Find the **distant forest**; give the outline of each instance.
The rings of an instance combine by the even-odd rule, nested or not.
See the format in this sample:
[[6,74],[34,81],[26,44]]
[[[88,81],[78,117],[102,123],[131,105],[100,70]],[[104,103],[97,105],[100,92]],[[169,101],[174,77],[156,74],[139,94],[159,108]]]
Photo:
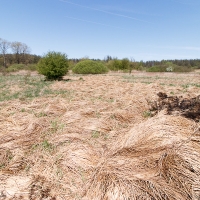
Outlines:
[[[199,68],[200,70],[200,59],[191,59],[185,60],[187,59],[182,60],[178,60],[177,59],[173,60],[164,60],[158,61],[154,60],[150,61],[132,61],[143,67],[148,68],[156,66],[161,66],[166,64],[167,63],[172,63],[173,65],[189,67],[195,68]],[[13,64],[37,64],[41,57],[41,56],[33,54],[27,54],[25,55],[21,54],[17,55],[13,54],[6,54],[6,60],[7,66],[9,66]],[[102,59],[92,59],[90,60],[98,61],[109,62],[109,60],[121,60],[116,58],[112,58],[108,60],[106,59],[100,60]],[[75,64],[85,58],[77,59],[79,58],[73,58],[68,60],[72,62]],[[3,66],[3,56],[4,55],[0,54],[0,66]]]
[[[167,63],[171,63],[175,65],[181,66],[190,67],[200,68],[200,59],[186,59],[180,60],[176,59],[174,60],[164,60],[158,61],[154,60],[150,61],[131,61],[130,59],[130,62],[134,62],[146,68],[149,68],[155,66],[159,66],[163,65]],[[119,59],[115,57],[108,56],[102,60],[100,59],[90,59],[96,61],[100,61],[109,62],[111,60],[119,60]],[[74,59],[68,59],[71,61],[75,63],[77,63],[83,59],[72,58]],[[124,58],[127,59],[129,58]]]
[[200,59],[193,59],[185,60],[187,59],[182,60],[178,60],[176,59],[174,60],[168,60],[154,61],[150,61],[142,62],[142,64],[143,66],[148,68],[149,67],[157,66],[162,65],[168,63],[172,63],[174,65],[180,66],[191,67],[200,68]]
[[[14,64],[37,64],[39,60],[42,57],[38,55],[28,54],[21,54],[17,55],[13,54],[7,54],[5,55],[6,57],[6,67],[7,67]],[[4,65],[3,56],[4,55],[0,54],[0,66],[3,66]]]
[[[144,70],[152,72],[157,71],[161,72],[168,71],[181,72],[183,71],[188,72],[193,70],[194,69],[200,69],[200,59],[189,59],[177,60],[179,59],[171,60],[164,60],[158,61],[154,60],[150,61],[136,61],[133,59],[123,58],[125,59],[118,59],[118,58],[107,55],[103,60],[97,59],[91,59],[92,60],[101,62],[105,63],[107,67],[111,70]],[[20,64],[27,65],[32,64],[36,65],[40,59],[42,57],[38,55],[34,55],[30,53],[31,51],[30,47],[24,43],[18,42],[10,42],[4,39],[0,38],[0,67],[8,68],[14,64]],[[80,59],[76,58],[74,58],[68,60],[72,69],[79,61],[86,59],[90,59],[89,58],[82,58]]]

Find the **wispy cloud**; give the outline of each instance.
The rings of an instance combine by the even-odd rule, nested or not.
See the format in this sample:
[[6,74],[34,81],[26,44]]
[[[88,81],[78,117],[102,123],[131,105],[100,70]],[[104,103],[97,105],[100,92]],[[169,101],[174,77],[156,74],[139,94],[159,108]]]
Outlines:
[[122,12],[131,13],[139,15],[152,16],[162,16],[154,13],[143,12],[138,10],[136,10],[132,9],[134,8],[128,8],[130,9],[120,7],[115,5],[109,6],[100,5],[97,7],[99,7],[103,10],[115,11],[116,12]]
[[107,24],[100,23],[93,21],[85,20],[78,18],[71,17],[69,16],[65,16],[65,17],[76,20],[85,22],[90,23],[91,23],[103,26],[114,28],[125,30],[129,30],[128,29],[124,29],[120,27],[107,25]]
[[93,10],[100,12],[106,13],[112,15],[114,15],[120,17],[127,18],[133,20],[142,22],[147,23],[152,23],[148,21],[147,21],[132,17],[125,15],[119,14],[112,12],[107,11],[99,9],[86,6],[78,4],[65,0],[59,0],[59,1],[70,4],[81,7]]
[[200,47],[192,46],[148,46],[152,48],[168,49],[172,49],[187,50],[196,51],[200,51]]

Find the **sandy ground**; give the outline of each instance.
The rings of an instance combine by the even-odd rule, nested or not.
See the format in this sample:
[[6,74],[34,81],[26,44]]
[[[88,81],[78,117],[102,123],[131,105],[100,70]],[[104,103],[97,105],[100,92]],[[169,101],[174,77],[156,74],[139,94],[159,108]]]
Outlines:
[[[137,164],[144,167],[147,160],[151,170],[145,173],[138,170],[130,172],[127,167],[125,177],[135,177],[134,181],[142,179],[151,180],[157,172],[153,166],[158,165],[158,153],[150,158],[145,157],[147,153],[141,154],[137,159],[142,160],[142,156],[146,158],[146,162],[132,161],[137,158],[129,158],[118,152],[130,147],[135,143],[136,134],[139,141],[149,137],[149,143],[154,140],[149,135],[157,132],[160,138],[168,138],[160,146],[167,145],[180,140],[186,140],[198,127],[199,123],[177,116],[168,116],[162,112],[152,118],[148,117],[148,101],[157,99],[157,93],[162,91],[168,94],[186,97],[194,97],[200,94],[200,74],[196,72],[187,74],[167,73],[154,73],[134,72],[130,75],[116,72],[103,75],[69,75],[64,78],[70,81],[56,81],[51,85],[51,89],[56,90],[62,89],[68,91],[67,93],[31,99],[19,99],[0,102],[0,199],[123,199],[127,199],[115,188],[115,192],[102,195],[94,190],[99,187],[93,182],[100,177],[94,173],[104,165],[108,171],[115,171],[118,177],[122,177],[121,166],[124,170],[124,166],[137,168]],[[182,196],[176,191],[176,199],[194,199],[197,197],[187,198]],[[178,132],[179,135],[168,136]],[[20,75],[28,74],[24,71]],[[159,143],[154,142],[154,147]],[[38,75],[34,72],[33,77]],[[142,143],[136,147],[144,145]],[[197,160],[195,166],[199,164]],[[120,183],[115,181],[115,185]],[[154,163],[153,158],[157,159]],[[138,197],[134,199],[143,199]]]

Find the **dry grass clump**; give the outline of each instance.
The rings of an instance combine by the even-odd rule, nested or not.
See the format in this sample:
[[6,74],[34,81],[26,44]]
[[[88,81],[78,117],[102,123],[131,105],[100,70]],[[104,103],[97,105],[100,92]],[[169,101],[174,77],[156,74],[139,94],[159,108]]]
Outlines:
[[[125,137],[124,141],[120,140],[119,144],[123,143],[122,147],[116,146],[116,152],[108,156],[104,163],[95,170],[93,176],[88,185],[88,189],[86,195],[86,199],[97,199],[101,200],[106,199],[185,199],[198,199],[200,190],[200,167],[199,163],[200,157],[200,135],[199,131],[194,132],[194,123],[181,117],[179,118],[163,115],[163,112],[159,116],[150,119],[143,123],[134,126]],[[181,121],[181,123],[176,122]]]

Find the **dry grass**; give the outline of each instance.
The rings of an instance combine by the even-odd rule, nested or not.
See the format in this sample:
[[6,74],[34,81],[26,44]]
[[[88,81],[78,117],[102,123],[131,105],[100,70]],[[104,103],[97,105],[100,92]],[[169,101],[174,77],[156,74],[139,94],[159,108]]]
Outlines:
[[[30,98],[26,96],[2,100],[0,106],[0,199],[83,199],[88,200],[93,199],[98,200],[151,199],[189,199],[200,199],[200,140],[199,123],[193,121],[180,116],[169,116],[163,111],[151,118],[147,115],[148,107],[147,100],[155,100],[158,92],[162,91],[168,94],[172,93],[186,97],[193,97],[199,94],[199,74],[146,74],[135,73],[133,77],[115,72],[114,74],[89,76],[76,76],[70,75],[65,77],[71,81],[56,81],[48,84],[49,93],[44,96],[41,91],[37,96]],[[14,77],[8,89],[14,93],[20,89],[22,93],[21,81],[14,83]],[[31,85],[29,80],[22,87],[26,88]],[[38,79],[35,73],[33,79]],[[147,83],[146,79],[152,80]]]

